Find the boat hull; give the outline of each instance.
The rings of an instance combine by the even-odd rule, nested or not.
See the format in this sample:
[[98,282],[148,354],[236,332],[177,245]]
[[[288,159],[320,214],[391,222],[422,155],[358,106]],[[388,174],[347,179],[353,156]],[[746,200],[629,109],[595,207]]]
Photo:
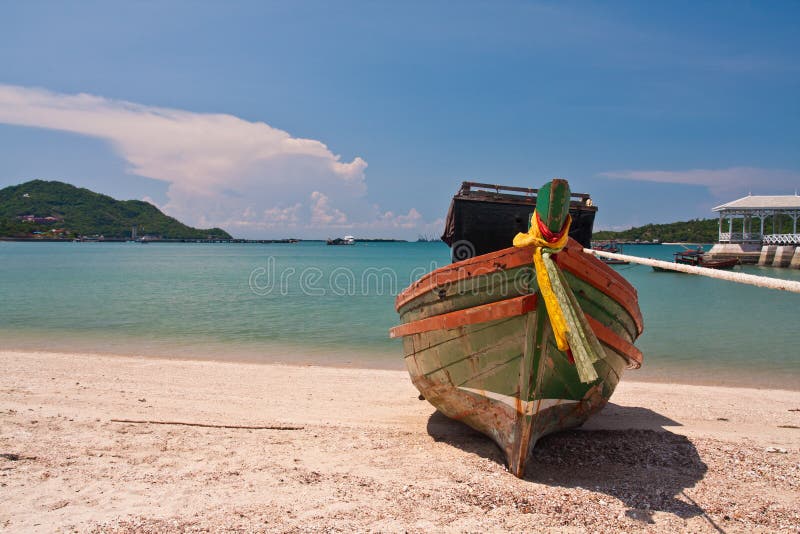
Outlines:
[[701,267],[716,269],[732,269],[740,263],[738,258],[730,258],[732,259],[708,260],[701,260],[697,265]]
[[634,289],[618,274],[598,260],[583,253],[579,244],[571,241],[555,258],[605,351],[594,365],[599,378],[591,383],[582,383],[569,355],[557,349],[544,305],[539,298],[535,275],[531,265],[532,249],[508,249],[463,261],[433,272],[410,287],[398,297],[397,306],[403,324],[391,330],[393,337],[403,337],[405,362],[413,383],[426,399],[448,417],[462,421],[493,439],[505,453],[510,471],[520,477],[524,475],[527,457],[538,439],[547,434],[581,424],[606,404],[626,368],[641,365],[641,353],[631,344],[642,331],[641,318]]
[[[690,260],[676,260],[675,263],[680,264],[721,270],[728,269],[732,269],[741,263],[738,258],[715,260],[704,260],[701,258],[695,258]],[[656,272],[681,272],[654,266],[653,269]]]

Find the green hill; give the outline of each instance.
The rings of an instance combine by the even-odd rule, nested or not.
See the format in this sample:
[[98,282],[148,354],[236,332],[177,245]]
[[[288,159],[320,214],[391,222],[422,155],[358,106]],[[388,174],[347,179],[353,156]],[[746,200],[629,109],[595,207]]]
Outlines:
[[679,242],[712,243],[717,241],[719,219],[696,219],[694,220],[663,224],[650,224],[622,231],[599,231],[593,233],[593,240],[648,241],[658,240],[662,242]]
[[[156,236],[165,239],[199,239],[214,238],[231,239],[230,234],[218,228],[206,229],[192,228],[164,214],[152,204],[136,200],[118,201],[111,197],[56,181],[33,180],[19,185],[0,189],[0,237],[31,237],[37,235],[71,237],[81,235],[88,236],[101,235],[107,238],[121,238],[130,236],[132,226],[137,226],[139,235]],[[24,221],[25,216],[33,216],[34,220]],[[47,217],[55,218],[46,221]]]

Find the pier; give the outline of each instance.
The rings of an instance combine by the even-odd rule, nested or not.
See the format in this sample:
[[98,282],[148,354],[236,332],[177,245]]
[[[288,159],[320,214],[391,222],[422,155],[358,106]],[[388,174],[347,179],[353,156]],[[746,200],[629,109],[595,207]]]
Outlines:
[[718,243],[707,253],[712,259],[737,258],[744,264],[756,264],[766,266],[800,268],[800,233],[798,233],[798,219],[800,219],[800,196],[794,195],[757,196],[750,195],[712,209],[719,214],[719,232]]

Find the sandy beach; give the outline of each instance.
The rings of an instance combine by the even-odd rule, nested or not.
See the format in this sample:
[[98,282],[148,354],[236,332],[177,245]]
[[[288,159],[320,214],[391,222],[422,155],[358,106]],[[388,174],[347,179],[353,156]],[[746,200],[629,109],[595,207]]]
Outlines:
[[405,372],[308,366],[304,367],[69,354],[0,351],[0,530],[12,532],[42,531],[152,532],[249,531],[571,531],[797,531],[800,520],[800,392],[633,382],[636,372],[628,373],[606,409],[581,429],[546,437],[536,446],[525,481],[508,474],[499,451],[489,439],[438,414],[427,402],[420,401]]

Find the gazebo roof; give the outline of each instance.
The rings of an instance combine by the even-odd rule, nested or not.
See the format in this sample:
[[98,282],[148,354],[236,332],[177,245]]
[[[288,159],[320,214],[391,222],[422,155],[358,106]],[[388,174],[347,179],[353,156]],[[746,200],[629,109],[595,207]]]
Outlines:
[[782,195],[766,196],[750,195],[713,208],[712,211],[734,210],[747,209],[800,209],[800,196],[796,195]]

